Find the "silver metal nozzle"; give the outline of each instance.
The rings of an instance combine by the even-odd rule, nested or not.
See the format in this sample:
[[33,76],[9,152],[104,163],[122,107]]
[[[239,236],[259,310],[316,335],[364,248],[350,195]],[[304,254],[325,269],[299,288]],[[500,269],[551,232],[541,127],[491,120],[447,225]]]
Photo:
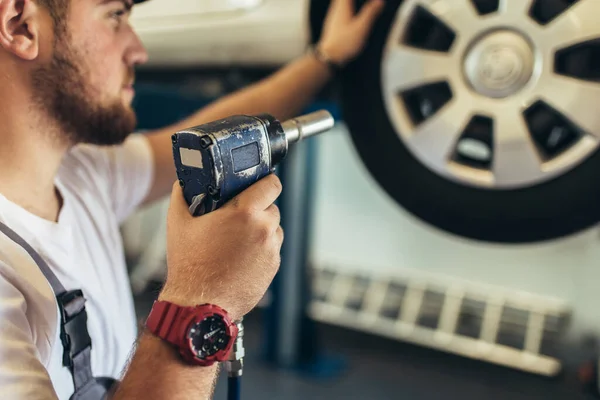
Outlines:
[[227,361],[224,364],[229,377],[239,377],[243,375],[243,370],[245,351],[243,344],[244,330],[243,324],[242,322],[243,318],[235,322],[238,328],[238,333],[237,337],[236,337]]
[[335,122],[331,114],[325,110],[321,110],[306,115],[291,119],[283,123],[282,127],[285,133],[288,143],[299,142],[305,138],[325,132],[333,128]]

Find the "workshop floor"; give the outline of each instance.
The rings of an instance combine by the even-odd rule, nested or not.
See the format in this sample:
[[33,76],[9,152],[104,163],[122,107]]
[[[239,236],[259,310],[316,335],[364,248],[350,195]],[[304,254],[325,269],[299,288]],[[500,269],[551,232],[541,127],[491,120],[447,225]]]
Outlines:
[[[347,370],[337,379],[313,379],[293,372],[270,368],[260,361],[261,313],[257,310],[245,319],[246,360],[242,390],[242,400],[362,399],[367,400],[391,399],[398,400],[538,400],[591,400],[595,397],[582,394],[569,378],[548,379],[526,374],[496,366],[398,342],[330,326],[320,325],[319,330],[328,353],[343,358],[347,363]],[[135,298],[139,318],[145,318],[151,306],[153,295],[149,293]],[[226,380],[220,378],[214,399],[226,399]]]

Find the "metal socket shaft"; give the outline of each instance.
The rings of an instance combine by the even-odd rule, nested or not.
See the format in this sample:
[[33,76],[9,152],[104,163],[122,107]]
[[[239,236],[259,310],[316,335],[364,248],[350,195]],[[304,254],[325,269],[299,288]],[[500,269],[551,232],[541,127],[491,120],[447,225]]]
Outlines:
[[236,324],[238,328],[238,334],[235,340],[233,345],[228,359],[225,363],[225,368],[227,372],[229,377],[241,377],[243,373],[243,367],[244,363],[243,359],[245,355],[245,350],[243,345],[244,329],[243,325],[242,320],[238,320]]
[[327,111],[321,110],[306,115],[291,119],[283,123],[282,127],[285,133],[288,143],[300,142],[305,138],[325,132],[333,128],[335,122],[333,116]]

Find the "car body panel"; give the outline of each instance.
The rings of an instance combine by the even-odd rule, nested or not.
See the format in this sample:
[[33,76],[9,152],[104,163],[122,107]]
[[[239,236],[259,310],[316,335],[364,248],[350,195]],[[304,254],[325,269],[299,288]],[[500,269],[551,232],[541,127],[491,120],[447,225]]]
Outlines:
[[175,8],[173,0],[153,0],[136,6],[131,17],[132,24],[149,52],[150,60],[145,66],[150,67],[243,66],[277,66],[285,64],[303,53],[310,39],[309,12],[310,0],[178,0]]

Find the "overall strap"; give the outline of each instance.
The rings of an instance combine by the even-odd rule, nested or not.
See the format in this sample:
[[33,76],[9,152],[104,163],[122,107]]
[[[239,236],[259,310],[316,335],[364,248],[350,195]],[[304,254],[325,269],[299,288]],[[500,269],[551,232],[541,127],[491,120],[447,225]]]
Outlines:
[[87,327],[87,315],[85,307],[85,299],[81,290],[66,290],[41,256],[20,236],[0,221],[0,231],[25,250],[34,261],[51,286],[56,297],[61,318],[60,337],[63,347],[63,365],[69,368],[72,375],[75,392],[71,398],[73,400],[99,400],[105,398],[108,390],[112,382],[101,384],[93,377],[91,369],[91,340]]
[[66,290],[44,260],[26,241],[10,228],[1,222],[0,223],[0,231],[25,250],[35,262],[51,286],[55,294],[58,295],[66,292]]

